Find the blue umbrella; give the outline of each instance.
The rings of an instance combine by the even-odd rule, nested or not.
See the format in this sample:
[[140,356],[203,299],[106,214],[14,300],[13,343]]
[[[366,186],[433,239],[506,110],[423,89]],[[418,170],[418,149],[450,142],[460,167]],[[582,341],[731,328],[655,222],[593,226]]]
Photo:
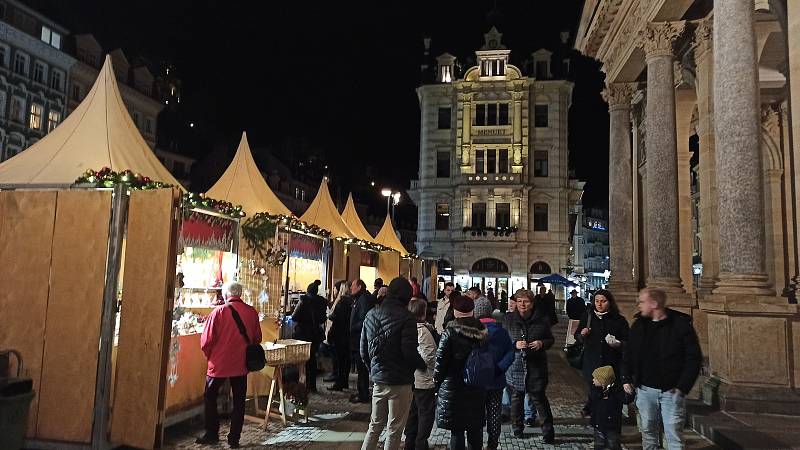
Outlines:
[[557,284],[567,286],[579,286],[573,282],[558,274],[552,274],[545,277],[538,279],[538,282],[542,283]]

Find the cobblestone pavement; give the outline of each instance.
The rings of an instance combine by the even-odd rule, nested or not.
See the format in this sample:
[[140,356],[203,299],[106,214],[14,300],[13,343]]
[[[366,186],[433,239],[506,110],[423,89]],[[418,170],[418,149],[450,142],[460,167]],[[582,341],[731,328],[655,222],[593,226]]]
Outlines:
[[[350,392],[328,392],[320,381],[320,393],[311,395],[309,403],[311,411],[308,423],[293,422],[284,427],[273,419],[265,430],[258,424],[246,422],[241,439],[242,448],[309,449],[359,449],[369,422],[370,408],[367,404],[352,405],[348,400]],[[586,396],[586,386],[578,372],[568,366],[560,350],[563,346],[565,327],[564,320],[553,329],[557,344],[549,351],[550,373],[550,382],[547,392],[555,419],[556,440],[555,445],[543,444],[540,428],[525,428],[526,439],[514,439],[509,425],[504,423],[500,443],[500,449],[526,450],[531,449],[593,449],[592,433],[587,419],[580,418],[580,411]],[[217,446],[202,446],[194,443],[195,438],[202,434],[202,424],[197,420],[167,428],[165,448],[178,449],[226,449],[227,421],[223,421],[221,432],[221,444]],[[640,438],[635,425],[626,425],[623,430],[623,441],[626,449],[641,449]],[[434,428],[429,441],[433,450],[446,450],[450,431]],[[687,429],[687,449],[698,450],[711,450],[717,447]],[[356,380],[351,380],[352,387]]]

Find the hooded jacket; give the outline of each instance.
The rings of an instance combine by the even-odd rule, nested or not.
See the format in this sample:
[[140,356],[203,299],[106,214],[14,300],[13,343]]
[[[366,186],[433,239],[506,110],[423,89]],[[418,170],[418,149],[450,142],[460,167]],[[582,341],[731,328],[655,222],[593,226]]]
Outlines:
[[486,326],[488,333],[488,348],[494,357],[496,368],[496,374],[494,382],[491,386],[487,386],[488,389],[500,390],[506,388],[505,374],[513,362],[515,357],[514,352],[514,345],[508,333],[501,324],[494,319],[490,318],[486,318],[479,320]]
[[464,382],[464,368],[469,355],[473,349],[481,345],[488,337],[488,331],[480,321],[472,317],[454,319],[448,324],[441,338],[434,371],[434,380],[438,389],[437,406],[437,426],[444,429],[455,430],[469,429],[475,427],[482,427],[485,421],[485,387],[467,386]]
[[428,368],[417,350],[418,338],[416,320],[407,309],[411,294],[411,286],[405,278],[399,277],[390,282],[387,295],[380,304],[368,312],[365,318],[360,344],[360,355],[365,365],[370,368],[370,377],[374,383],[390,385],[414,384],[414,370]]

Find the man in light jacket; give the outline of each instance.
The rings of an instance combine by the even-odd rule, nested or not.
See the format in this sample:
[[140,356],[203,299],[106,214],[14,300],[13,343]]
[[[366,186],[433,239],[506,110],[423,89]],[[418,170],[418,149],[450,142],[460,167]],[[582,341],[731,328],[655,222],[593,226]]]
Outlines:
[[427,366],[425,370],[417,369],[414,374],[415,378],[413,390],[413,397],[410,412],[404,433],[405,437],[405,450],[426,450],[428,446],[428,440],[434,423],[436,402],[435,393],[435,384],[433,377],[437,348],[437,344],[432,326],[426,322],[427,303],[424,299],[414,298],[409,304],[408,309],[417,321],[417,333],[418,343],[417,350]]
[[[244,417],[245,400],[247,380],[246,353],[247,344],[260,344],[262,339],[259,317],[255,309],[241,301],[242,287],[239,283],[230,283],[223,288],[226,303],[215,308],[206,320],[201,339],[201,348],[208,360],[204,399],[205,407],[205,434],[195,441],[200,444],[216,444],[219,439],[219,421],[217,409],[217,398],[220,387],[228,380],[233,393],[233,408],[229,433],[227,438],[230,448],[238,448]],[[238,314],[247,333],[247,340],[241,334],[234,317],[234,311]]]
[[442,334],[447,323],[455,317],[450,303],[450,297],[454,289],[454,285],[451,281],[444,284],[443,296],[440,300],[438,298],[435,322],[435,328],[438,333]]

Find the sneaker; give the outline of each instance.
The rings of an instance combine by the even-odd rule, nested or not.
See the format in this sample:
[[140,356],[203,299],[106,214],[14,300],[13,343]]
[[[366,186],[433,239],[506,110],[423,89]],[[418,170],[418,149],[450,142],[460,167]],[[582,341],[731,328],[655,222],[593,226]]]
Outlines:
[[213,445],[218,444],[219,440],[218,436],[213,436],[206,434],[196,439],[195,443],[197,444],[206,445]]

